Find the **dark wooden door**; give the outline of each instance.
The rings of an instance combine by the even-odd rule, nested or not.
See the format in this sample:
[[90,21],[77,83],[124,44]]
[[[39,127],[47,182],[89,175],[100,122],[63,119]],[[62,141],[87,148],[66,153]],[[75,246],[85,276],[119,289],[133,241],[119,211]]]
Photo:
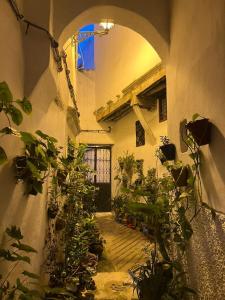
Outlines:
[[111,146],[95,146],[89,146],[85,154],[85,160],[88,164],[95,172],[95,174],[90,174],[90,179],[95,186],[99,189],[96,195],[96,199],[95,199],[97,211],[100,212],[104,212],[111,211]]

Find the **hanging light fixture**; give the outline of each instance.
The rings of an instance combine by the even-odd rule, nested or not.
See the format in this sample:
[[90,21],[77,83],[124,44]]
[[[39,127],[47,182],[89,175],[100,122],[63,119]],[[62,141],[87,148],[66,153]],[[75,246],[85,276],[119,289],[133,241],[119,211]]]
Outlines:
[[112,20],[107,20],[109,19],[105,20],[102,20],[99,25],[104,28],[104,30],[108,32],[108,31],[114,27],[114,24]]

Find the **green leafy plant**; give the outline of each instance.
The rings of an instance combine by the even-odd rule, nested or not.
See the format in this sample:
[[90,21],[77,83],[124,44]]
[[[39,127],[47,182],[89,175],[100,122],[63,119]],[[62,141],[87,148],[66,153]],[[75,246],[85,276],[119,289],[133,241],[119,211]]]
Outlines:
[[[36,289],[31,288],[32,284],[38,284],[39,276],[24,269],[14,283],[10,280],[12,276],[15,272],[20,263],[30,264],[31,260],[29,255],[32,253],[36,253],[36,250],[29,245],[22,242],[23,238],[20,228],[13,226],[9,227],[4,231],[9,238],[8,244],[10,245],[6,248],[0,248],[0,262],[10,264],[7,268],[9,271],[0,275],[0,300],[6,299],[10,300],[17,299],[42,299],[41,293]],[[33,282],[29,282],[30,279]]]
[[[23,112],[29,115],[32,111],[32,106],[28,99],[26,98],[21,99],[13,100],[13,96],[7,83],[5,82],[0,82],[0,113],[4,114],[8,123],[8,126],[3,128],[0,130],[0,134],[5,135],[18,135],[18,134],[17,130],[13,129],[11,125],[11,122],[18,126],[22,123],[23,119]],[[0,165],[7,161],[7,155],[4,149],[0,145]]]
[[25,146],[25,154],[22,156],[17,156],[14,160],[14,165],[16,173],[16,177],[17,181],[23,181],[26,185],[26,194],[37,195],[38,193],[42,193],[43,188],[43,184],[45,180],[49,174],[51,168],[56,169],[58,165],[57,160],[58,155],[60,152],[56,145],[57,141],[56,139],[46,134],[39,130],[37,130],[35,135],[28,132],[20,132],[20,139],[24,142]]
[[[53,297],[58,298],[65,296],[65,290],[70,293],[71,299],[81,299],[81,293],[86,290],[96,289],[92,276],[96,271],[97,262],[101,255],[103,250],[103,241],[96,227],[95,222],[93,217],[95,188],[88,179],[88,176],[91,171],[84,161],[84,156],[86,149],[85,144],[78,147],[71,143],[70,146],[70,152],[67,157],[61,157],[59,161],[58,170],[60,170],[60,174],[67,174],[63,184],[58,177],[59,173],[56,171],[55,180],[52,182],[53,186],[50,190],[59,192],[64,200],[58,201],[59,205],[59,212],[55,220],[51,219],[49,223],[49,228],[50,236],[48,235],[47,247],[48,255],[46,263],[47,271],[49,274],[49,281],[50,291],[46,291],[46,299]],[[56,226],[51,226],[53,221]],[[53,192],[54,198],[56,193]],[[73,152],[73,159],[71,154]]]

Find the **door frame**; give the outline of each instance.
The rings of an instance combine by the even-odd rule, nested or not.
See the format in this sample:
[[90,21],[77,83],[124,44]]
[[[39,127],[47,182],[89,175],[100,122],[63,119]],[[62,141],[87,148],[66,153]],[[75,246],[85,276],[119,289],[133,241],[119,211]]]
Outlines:
[[[87,144],[87,149],[108,149],[110,152],[110,180],[109,184],[110,188],[110,197],[111,201],[110,206],[111,208],[112,200],[112,148],[113,144],[89,144],[91,143]],[[97,151],[95,151],[95,156],[94,167],[95,172],[97,168]],[[98,183],[96,181],[96,174],[94,177],[94,183],[92,184],[97,185]]]

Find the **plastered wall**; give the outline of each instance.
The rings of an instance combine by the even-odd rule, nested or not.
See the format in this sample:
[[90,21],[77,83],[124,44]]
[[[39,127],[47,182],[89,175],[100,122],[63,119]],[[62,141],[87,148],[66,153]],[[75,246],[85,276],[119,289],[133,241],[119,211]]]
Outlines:
[[115,25],[109,33],[109,34],[103,37],[96,37],[96,85],[95,94],[98,107],[104,105],[107,101],[116,99],[116,95],[121,95],[121,91],[131,83],[138,78],[151,69],[161,61],[161,59],[151,45],[140,35],[134,31],[126,27]]
[[179,159],[187,160],[187,154],[181,154],[179,144],[179,122],[185,118],[189,119],[196,112],[210,119],[213,124],[211,143],[202,147],[203,156],[201,173],[204,191],[203,200],[216,209],[224,213],[218,213],[214,221],[208,209],[203,209],[199,215],[193,223],[194,234],[190,243],[187,255],[187,268],[191,284],[199,293],[199,299],[210,299],[223,300],[225,293],[225,271],[224,267],[225,253],[225,215],[225,166],[224,162],[225,144],[225,125],[224,116],[225,108],[224,103],[225,87],[224,83],[225,73],[225,2],[221,0],[189,1],[176,0],[172,2],[170,55],[167,65],[167,84],[169,110],[168,121],[169,135],[177,146]]
[[[154,111],[143,111],[144,116],[154,135],[157,141],[155,145],[151,145],[149,136],[145,131],[145,145],[136,148],[136,139],[135,122],[137,121],[137,117],[133,111],[118,121],[113,125],[113,137],[116,142],[113,147],[112,156],[112,178],[116,177],[118,170],[118,157],[126,155],[127,150],[130,155],[132,152],[137,160],[143,159],[144,161],[143,169],[145,176],[148,169],[151,168],[157,168],[159,175],[166,171],[161,165],[160,162],[156,159],[155,152],[156,148],[160,143],[160,135],[167,135],[167,121],[161,122],[159,123],[158,107],[156,107]],[[115,180],[113,180],[112,185],[113,196],[115,196],[118,190],[117,187],[118,182]]]
[[[224,80],[225,76],[225,20],[224,16],[225,6],[225,2],[221,0],[212,1],[208,0],[204,1],[178,1],[174,0],[172,8],[170,57],[167,66],[168,94],[169,104],[168,111],[169,115],[168,119],[169,135],[179,148],[179,122],[185,118],[190,119],[194,113],[198,113],[205,117],[209,118],[213,124],[212,135],[212,140],[209,146],[203,146],[203,162],[202,177],[206,194],[205,199],[210,205],[220,211],[225,212],[225,171],[224,164],[225,142],[224,100],[225,90]],[[179,154],[181,159],[185,159],[186,155]]]
[[[55,97],[59,94],[65,107],[68,105],[69,93],[66,88],[65,75],[64,73],[57,75],[54,62],[50,60],[50,68],[44,71],[34,87],[30,93],[25,92],[26,82],[30,78],[24,78],[25,70],[25,55],[24,38],[25,40],[24,30],[14,16],[8,2],[4,0],[0,2],[0,81],[6,81],[10,88],[15,99],[21,98],[27,96],[32,103],[33,107],[33,113],[29,116],[25,115],[22,125],[17,128],[20,130],[34,132],[39,129],[57,138],[60,145],[65,145],[67,138],[66,112],[58,107],[55,101]],[[24,236],[24,241],[32,246],[38,251],[38,255],[32,255],[32,265],[25,268],[38,273],[42,262],[42,254],[44,243],[46,223],[46,214],[47,184],[46,184],[42,195],[25,197],[24,192],[24,188],[22,184],[15,184],[14,174],[12,168],[12,160],[15,156],[23,153],[23,145],[17,137],[9,136],[1,138],[1,144],[5,149],[9,158],[7,163],[0,167],[0,244],[4,239],[3,232],[7,226],[15,225],[20,226]],[[0,128],[8,126],[6,118],[1,113],[0,122]],[[38,62],[37,52],[33,53],[31,68]],[[17,1],[22,12],[23,12],[23,1]],[[44,42],[47,43],[49,49],[49,40],[44,35]],[[29,44],[28,38],[25,42]],[[31,44],[33,39],[30,39]]]

